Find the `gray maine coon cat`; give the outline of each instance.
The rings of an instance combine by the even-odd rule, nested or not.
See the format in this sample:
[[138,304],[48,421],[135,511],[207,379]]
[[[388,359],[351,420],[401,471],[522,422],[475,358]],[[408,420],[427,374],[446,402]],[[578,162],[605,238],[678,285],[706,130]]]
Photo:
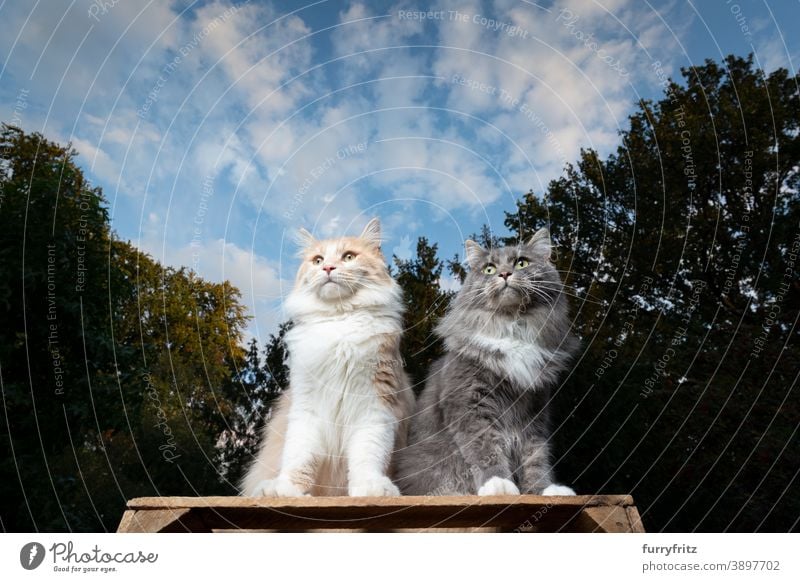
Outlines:
[[395,481],[405,495],[516,494],[575,495],[571,488],[555,484],[550,457],[548,407],[551,387],[565,368],[578,342],[569,333],[570,326],[561,278],[550,261],[551,247],[549,232],[543,228],[524,244],[486,250],[473,241],[466,241],[466,254],[470,270],[460,291],[435,332],[444,339],[445,354],[433,365],[411,421],[407,447],[395,453]]

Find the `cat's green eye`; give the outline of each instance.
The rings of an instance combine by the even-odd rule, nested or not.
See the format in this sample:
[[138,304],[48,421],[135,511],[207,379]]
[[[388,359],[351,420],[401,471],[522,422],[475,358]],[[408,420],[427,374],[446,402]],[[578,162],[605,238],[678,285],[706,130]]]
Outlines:
[[317,256],[312,259],[312,263],[317,266],[322,264],[324,260],[322,256]]
[[351,252],[347,252],[342,256],[343,261],[348,262],[353,260],[356,258],[356,254]]
[[523,269],[527,267],[530,264],[528,260],[524,258],[519,258],[516,263],[515,266],[516,269]]
[[496,266],[492,264],[489,264],[484,267],[483,272],[483,273],[488,275],[492,275],[496,273]]

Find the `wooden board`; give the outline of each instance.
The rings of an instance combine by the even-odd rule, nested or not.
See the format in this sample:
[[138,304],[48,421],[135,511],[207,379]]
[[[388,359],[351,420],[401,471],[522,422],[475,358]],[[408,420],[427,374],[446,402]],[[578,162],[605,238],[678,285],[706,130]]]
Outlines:
[[152,497],[131,499],[117,531],[128,532],[296,531],[324,530],[404,531],[516,531],[520,532],[569,531],[625,532],[644,531],[631,497],[626,495],[576,496],[550,497],[524,495],[520,496],[440,496],[360,498],[342,497],[263,498],[245,497]]

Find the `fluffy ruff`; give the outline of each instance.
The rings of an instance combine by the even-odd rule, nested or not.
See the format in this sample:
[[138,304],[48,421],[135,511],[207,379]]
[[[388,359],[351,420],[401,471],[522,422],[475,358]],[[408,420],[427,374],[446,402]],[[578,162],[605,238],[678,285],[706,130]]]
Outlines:
[[261,446],[241,485],[242,495],[257,496],[349,495],[354,496],[396,496],[400,493],[387,474],[393,450],[406,446],[406,421],[413,406],[413,398],[400,356],[403,308],[399,286],[388,274],[370,225],[361,237],[318,242],[311,239],[305,245],[304,261],[294,290],[287,299],[286,308],[294,324],[284,337],[289,354],[290,390],[281,395],[265,428]]

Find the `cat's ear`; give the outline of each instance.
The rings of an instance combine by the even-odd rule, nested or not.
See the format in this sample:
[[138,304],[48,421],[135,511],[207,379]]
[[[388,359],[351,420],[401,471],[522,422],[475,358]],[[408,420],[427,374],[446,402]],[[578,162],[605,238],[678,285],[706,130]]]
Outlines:
[[529,249],[532,253],[545,259],[550,259],[552,252],[552,246],[550,234],[548,228],[541,228],[525,243],[525,247]]
[[378,218],[374,218],[369,221],[360,235],[360,238],[376,248],[380,249],[381,243],[381,226]]
[[476,269],[480,267],[484,257],[487,251],[476,242],[469,239],[465,241],[465,254],[467,262],[472,269]]
[[296,243],[301,250],[304,250],[311,246],[316,240],[314,236],[306,229],[301,227],[295,234],[294,239]]

